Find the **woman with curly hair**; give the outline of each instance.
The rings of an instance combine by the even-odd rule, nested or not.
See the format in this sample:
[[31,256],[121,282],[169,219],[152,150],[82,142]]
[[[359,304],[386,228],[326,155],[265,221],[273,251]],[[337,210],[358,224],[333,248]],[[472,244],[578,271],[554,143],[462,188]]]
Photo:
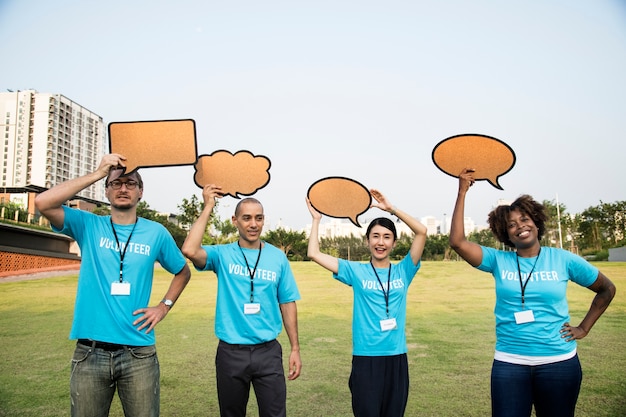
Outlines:
[[[489,213],[488,220],[490,229],[499,241],[514,250],[508,251],[485,247],[466,239],[463,222],[466,193],[475,181],[473,169],[464,169],[459,176],[459,188],[450,231],[450,245],[466,262],[482,271],[491,273],[495,279],[496,301],[495,309],[496,327],[496,343],[491,375],[491,391],[492,417],[530,417],[534,405],[536,417],[573,417],[582,379],[582,371],[577,352],[576,340],[584,338],[609,305],[615,294],[615,286],[603,273],[579,256],[562,249],[542,246],[540,241],[545,231],[546,214],[544,206],[527,195],[522,195],[510,205],[501,205]],[[567,281],[572,281],[596,293],[588,312],[578,326],[571,325],[566,295]]]

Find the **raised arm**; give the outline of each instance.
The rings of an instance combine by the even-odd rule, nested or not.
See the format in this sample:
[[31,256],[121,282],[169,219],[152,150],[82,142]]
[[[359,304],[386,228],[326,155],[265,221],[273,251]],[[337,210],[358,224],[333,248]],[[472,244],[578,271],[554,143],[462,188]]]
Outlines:
[[475,181],[473,176],[474,170],[465,168],[459,176],[459,185],[456,203],[453,213],[450,232],[449,242],[452,248],[456,252],[466,261],[471,265],[475,267],[481,264],[482,260],[482,249],[477,243],[471,242],[466,239],[464,228],[464,214],[465,198],[468,190],[473,185]]
[[62,229],[64,222],[64,212],[62,206],[65,202],[71,199],[82,190],[108,175],[111,168],[120,167],[126,167],[124,162],[126,158],[118,154],[108,154],[103,157],[96,171],[77,178],[66,181],[55,186],[38,195],[35,199],[35,205],[41,214],[49,220],[52,225],[58,229]]
[[338,259],[330,255],[322,253],[319,246],[319,226],[322,216],[311,204],[310,200],[307,197],[306,202],[312,217],[312,225],[309,237],[307,256],[321,266],[333,273],[338,273]]
[[212,211],[216,203],[216,198],[221,198],[223,195],[220,187],[210,183],[203,188],[203,193],[204,207],[198,218],[192,226],[184,242],[181,250],[186,257],[191,260],[195,267],[200,268],[205,268],[207,257],[206,251],[202,247],[202,240],[207,227],[209,223]]
[[379,191],[375,189],[369,190],[376,203],[372,203],[372,207],[377,207],[396,216],[410,228],[415,235],[409,252],[414,265],[417,265],[422,255],[426,240],[427,232],[427,228],[420,222],[405,212],[392,205],[390,201]]

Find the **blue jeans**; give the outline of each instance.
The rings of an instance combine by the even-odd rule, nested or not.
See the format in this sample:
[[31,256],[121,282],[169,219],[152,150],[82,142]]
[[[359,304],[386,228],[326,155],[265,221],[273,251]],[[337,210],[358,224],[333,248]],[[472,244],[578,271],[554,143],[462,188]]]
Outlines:
[[533,366],[513,364],[494,360],[492,368],[491,384],[492,417],[529,417],[534,404],[536,417],[573,417],[582,380],[582,371],[578,355],[570,359],[550,364]]
[[71,417],[108,417],[110,407],[116,388],[126,417],[158,417],[160,404],[160,370],[155,346],[135,347],[123,347],[118,350],[106,350],[77,343],[72,360],[70,383]]

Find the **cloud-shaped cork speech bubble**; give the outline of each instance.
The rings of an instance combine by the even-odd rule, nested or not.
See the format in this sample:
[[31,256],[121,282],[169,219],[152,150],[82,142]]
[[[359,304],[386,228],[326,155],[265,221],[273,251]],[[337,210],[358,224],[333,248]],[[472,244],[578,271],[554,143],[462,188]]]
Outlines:
[[308,188],[307,196],[314,208],[321,213],[331,217],[340,218],[348,218],[356,227],[361,227],[357,220],[358,216],[367,211],[370,207],[372,198],[368,189],[357,181],[348,178],[340,177],[329,177],[318,180]]
[[209,184],[214,184],[222,187],[222,192],[235,198],[240,198],[240,195],[248,196],[267,185],[270,179],[269,171],[271,163],[267,157],[260,155],[256,156],[246,150],[239,151],[234,154],[225,150],[218,150],[209,155],[200,155],[195,165],[194,183],[201,188]]
[[432,155],[433,162],[440,170],[456,179],[464,168],[471,168],[475,170],[474,175],[475,180],[485,180],[498,189],[503,190],[499,183],[499,178],[511,170],[515,164],[516,157],[512,148],[500,140],[489,136],[477,134],[464,134],[450,137],[438,143],[433,150]]
[[190,165],[195,163],[197,153],[195,124],[194,120],[186,119],[184,120],[142,121],[128,122],[113,122],[108,125],[110,152],[120,154],[126,157],[126,166],[125,173],[129,173],[141,167],[156,167],[180,165]]

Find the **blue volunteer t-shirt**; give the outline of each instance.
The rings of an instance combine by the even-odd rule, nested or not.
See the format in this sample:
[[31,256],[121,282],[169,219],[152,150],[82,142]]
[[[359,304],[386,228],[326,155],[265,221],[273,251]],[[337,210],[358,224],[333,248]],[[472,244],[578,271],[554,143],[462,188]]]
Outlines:
[[[203,247],[207,254],[207,264],[201,270],[215,271],[218,280],[215,325],[215,334],[219,339],[232,344],[257,344],[273,340],[278,336],[282,329],[282,318],[279,305],[299,300],[300,296],[288,259],[282,251],[268,243],[264,243],[262,250],[254,249],[240,248],[237,242],[224,245],[208,245]],[[255,314],[244,314],[244,305],[251,303],[251,273],[254,273],[253,292],[253,303],[260,303],[260,311]]]
[[[133,316],[133,310],[148,307],[152,288],[154,265],[157,260],[169,273],[176,274],[184,268],[186,261],[169,232],[161,224],[139,217],[133,232],[134,225],[114,225],[120,245],[118,246],[111,224],[111,216],[99,216],[89,212],[63,206],[65,215],[63,229],[52,229],[75,239],[81,249],[81,263],[75,305],[74,317],[69,339],[90,339],[111,343],[135,346],[146,346],[155,344],[155,331],[145,334],[145,329],[137,332],[137,327],[132,324],[139,316]],[[130,295],[111,295],[112,283],[119,282],[120,268],[120,247],[126,249],[123,267],[123,279],[130,284]]]
[[[566,294],[567,284],[570,280],[586,288],[594,283],[598,275],[598,269],[579,256],[561,249],[546,247],[542,247],[539,256],[530,258],[519,257],[519,270],[517,253],[482,247],[483,256],[482,263],[477,267],[479,270],[492,273],[495,279],[496,303],[494,311],[496,322],[496,351],[512,354],[531,356],[555,356],[565,354],[576,349],[576,341],[567,342],[560,334],[561,326],[570,320]],[[521,324],[516,324],[515,313],[522,311],[522,295],[520,283],[520,271],[522,279],[521,284],[525,283],[532,270],[532,274],[525,288],[524,310],[532,310],[535,321]]]
[[[376,268],[375,274],[370,263],[364,263],[339,259],[338,272],[332,277],[352,287],[354,296],[352,332],[353,344],[353,356],[389,356],[407,353],[405,329],[406,323],[406,303],[408,288],[421,265],[421,261],[414,265],[410,256],[406,255],[398,264],[391,264],[391,271],[387,268]],[[396,319],[397,329],[382,331],[380,322],[387,318],[385,298],[383,288],[387,288],[388,277],[389,271],[389,317]]]

